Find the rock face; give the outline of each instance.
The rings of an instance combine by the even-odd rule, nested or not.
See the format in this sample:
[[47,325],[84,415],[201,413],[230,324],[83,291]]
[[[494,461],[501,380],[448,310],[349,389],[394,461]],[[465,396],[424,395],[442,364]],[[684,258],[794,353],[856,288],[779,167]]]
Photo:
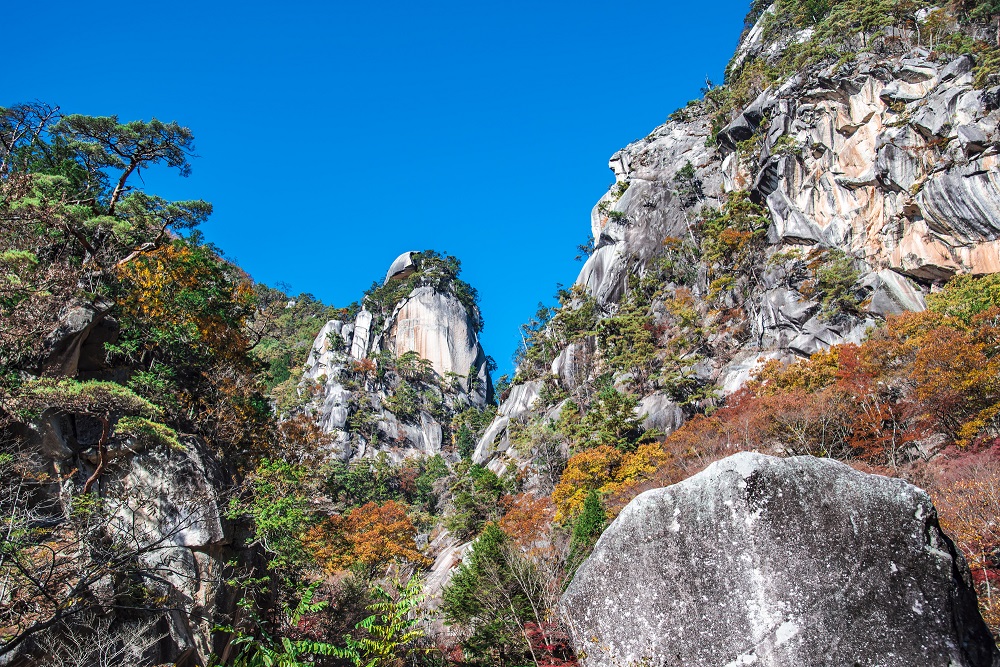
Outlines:
[[470,370],[484,371],[485,356],[470,318],[463,304],[452,295],[439,293],[433,287],[426,286],[415,289],[400,305],[386,329],[385,339],[382,343],[382,348],[391,352],[397,357],[411,351],[430,361],[436,373],[442,377],[452,374],[466,377]]
[[1000,656],[980,616],[966,563],[938,526],[934,508],[925,492],[900,480],[861,473],[832,460],[803,457],[783,459],[743,452],[718,462],[683,483],[646,492],[633,500],[607,529],[563,596],[560,607],[572,630],[576,647],[588,666],[642,664],[706,667],[755,665],[777,667],[853,665],[983,667],[1000,664]]
[[[226,620],[236,603],[224,585],[227,561],[234,558],[229,531],[222,518],[225,505],[223,491],[229,477],[209,448],[195,436],[183,436],[177,446],[145,444],[129,438],[112,438],[108,447],[109,465],[97,486],[104,501],[107,537],[135,555],[143,570],[157,574],[142,581],[149,593],[167,600],[172,611],[159,620],[156,631],[164,637],[156,646],[156,661],[185,660],[184,664],[205,664],[213,649],[211,639],[215,627]],[[102,429],[93,418],[46,412],[32,427],[28,441],[40,455],[38,473],[53,479],[67,479],[78,466],[87,476],[94,471],[94,450]],[[59,482],[51,482],[38,490],[60,507],[68,499]],[[99,591],[112,588],[110,582],[98,581],[93,588]]]
[[182,439],[182,448],[158,447],[132,452],[125,465],[108,482],[121,485],[129,496],[138,500],[121,507],[113,524],[123,536],[141,534],[159,547],[143,557],[145,566],[162,575],[162,594],[170,597],[175,611],[167,618],[166,625],[172,647],[164,653],[164,657],[188,653],[204,661],[212,652],[210,641],[213,631],[234,602],[223,593],[227,561],[233,554],[229,548],[230,538],[221,520],[225,504],[220,490],[226,487],[222,473],[206,446],[195,437]]
[[527,382],[513,387],[507,399],[500,405],[497,416],[478,441],[473,457],[473,461],[478,464],[486,464],[494,457],[507,451],[511,445],[507,433],[507,428],[511,421],[526,414],[529,410],[538,400],[541,387],[541,382]]
[[83,301],[69,305],[60,315],[57,328],[46,338],[45,357],[39,370],[49,375],[74,376],[78,371],[86,373],[103,367],[103,344],[117,341],[118,329],[117,323],[107,315],[113,307],[112,301],[102,298],[92,301]]
[[409,251],[400,255],[390,266],[386,274],[383,284],[387,283],[392,279],[397,279],[404,278],[412,274],[416,269],[413,259],[414,251]]
[[[304,382],[321,384],[321,392],[309,408],[322,429],[335,437],[335,450],[330,454],[344,461],[382,450],[395,459],[439,453],[447,442],[444,436],[447,425],[424,408],[411,416],[396,415],[386,405],[396,386],[375,383],[371,378],[350,378],[354,363],[367,359],[375,361],[384,355],[396,360],[411,351],[429,363],[435,378],[427,388],[448,410],[457,410],[463,406],[486,407],[492,393],[486,355],[479,342],[474,316],[453,292],[420,284],[396,304],[384,322],[363,307],[351,323],[333,319],[327,323],[316,337],[303,374]],[[416,253],[407,252],[396,259],[388,270],[383,284],[406,279],[418,271]],[[348,426],[350,417],[369,405],[378,427],[376,436],[367,438]]]
[[[972,56],[947,59],[918,47],[892,54],[860,53],[847,63],[813,65],[761,93],[713,137],[714,105],[699,101],[676,113],[672,120],[612,155],[609,164],[617,182],[598,201],[589,219],[594,248],[575,282],[595,299],[602,318],[615,315],[633,284],[658,271],[665,240],[696,241],[698,219],[708,211],[718,210],[736,192],[765,209],[766,247],[752,270],[733,273],[727,295],[713,295],[713,266],[701,256],[686,282],[663,286],[671,297],[681,287],[692,295],[701,320],[717,330],[723,324],[712,315],[726,310],[746,327],[734,335],[721,330],[709,337],[699,359],[681,373],[713,387],[720,397],[734,393],[769,359],[791,361],[839,344],[863,341],[869,330],[891,315],[925,309],[924,296],[955,274],[985,274],[1000,271],[1000,111],[993,92],[974,88]],[[555,351],[550,370],[533,370],[522,379],[534,381],[550,374],[557,387],[576,399],[608,369],[600,367],[600,350],[586,350],[577,341]],[[826,309],[811,268],[835,256],[848,258],[854,310],[834,316]],[[749,31],[730,69],[750,57],[775,57],[790,40],[805,41],[811,34],[795,34],[778,43],[766,41],[760,26]],[[652,303],[653,319],[670,321],[666,307]],[[556,406],[539,402],[533,415],[540,418]],[[662,387],[642,387],[642,401]],[[493,455],[517,457],[497,447]]]

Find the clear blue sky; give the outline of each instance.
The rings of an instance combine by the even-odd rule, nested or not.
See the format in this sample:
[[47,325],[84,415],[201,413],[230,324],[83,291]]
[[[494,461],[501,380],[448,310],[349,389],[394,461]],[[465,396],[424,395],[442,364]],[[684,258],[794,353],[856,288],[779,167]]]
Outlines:
[[554,293],[556,283],[571,284],[579,271],[575,247],[589,238],[589,210],[613,180],[606,161],[615,150],[647,134],[698,92],[707,75],[718,83],[737,42],[749,0],[597,2],[289,2],[76,2],[14,3],[4,8],[6,61],[0,106],[37,99],[62,106],[63,112],[178,121],[194,130],[198,155],[189,179],[157,171],[146,176],[147,189],[170,198],[203,198],[214,203],[216,212],[203,231],[260,283],[286,282],[294,292],[308,292],[339,307],[355,301],[401,251],[432,248],[459,256],[464,278],[479,290],[486,323],[482,344],[506,373],[518,340],[517,327]]

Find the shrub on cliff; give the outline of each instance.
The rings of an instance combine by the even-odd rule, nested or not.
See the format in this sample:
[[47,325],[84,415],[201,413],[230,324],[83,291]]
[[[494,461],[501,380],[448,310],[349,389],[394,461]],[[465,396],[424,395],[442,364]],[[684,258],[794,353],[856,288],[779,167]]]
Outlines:
[[489,656],[497,656],[501,664],[529,657],[530,649],[524,631],[525,622],[539,623],[544,605],[538,585],[538,576],[530,562],[525,559],[511,543],[509,537],[495,524],[489,523],[475,541],[467,561],[459,566],[443,593],[442,612],[447,623],[461,627],[466,635],[461,643],[467,658],[477,663],[489,663]]

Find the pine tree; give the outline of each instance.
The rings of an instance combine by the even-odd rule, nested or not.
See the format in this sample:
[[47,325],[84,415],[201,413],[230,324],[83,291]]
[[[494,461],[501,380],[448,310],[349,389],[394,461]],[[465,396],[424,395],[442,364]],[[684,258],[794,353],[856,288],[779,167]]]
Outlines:
[[574,523],[567,563],[568,574],[572,575],[581,564],[588,557],[606,525],[606,515],[597,490],[591,490],[586,498],[581,512]]

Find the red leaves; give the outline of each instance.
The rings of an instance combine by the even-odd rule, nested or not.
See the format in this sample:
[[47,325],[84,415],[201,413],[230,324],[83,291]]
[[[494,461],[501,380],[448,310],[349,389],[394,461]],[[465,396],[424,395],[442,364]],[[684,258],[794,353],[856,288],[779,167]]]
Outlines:
[[941,521],[942,528],[956,541],[969,565],[980,599],[980,608],[986,621],[995,633],[1000,625],[1000,601],[994,592],[1000,579],[1000,465],[993,451],[978,455],[964,456],[946,462],[935,471],[937,477],[931,490]]
[[716,413],[724,431],[743,449],[775,447],[798,454],[808,453],[860,459],[876,465],[898,466],[916,454],[913,445],[920,443],[924,450],[954,441],[962,446],[995,432],[1000,411],[1000,363],[997,359],[996,326],[1000,318],[1000,311],[993,309],[975,321],[972,330],[956,318],[933,313],[908,313],[891,319],[862,345],[842,345],[786,367],[772,362],[763,368],[756,381],[730,398],[727,407]]
[[518,546],[524,549],[528,549],[546,535],[550,528],[554,517],[555,511],[551,498],[545,496],[537,497],[529,493],[524,493],[512,497],[508,496],[502,500],[509,508],[499,523],[500,527],[514,542]]
[[528,622],[524,624],[524,631],[530,645],[532,653],[536,661],[537,667],[576,667],[578,661],[574,651],[568,633],[557,623],[545,621],[540,623]]

